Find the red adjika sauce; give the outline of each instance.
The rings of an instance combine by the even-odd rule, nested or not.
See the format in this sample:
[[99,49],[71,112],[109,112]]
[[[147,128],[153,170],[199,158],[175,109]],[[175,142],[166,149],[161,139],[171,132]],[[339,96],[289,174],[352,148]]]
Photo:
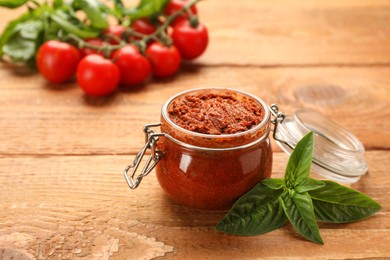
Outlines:
[[156,174],[162,188],[172,199],[183,205],[195,208],[209,210],[228,210],[235,201],[263,179],[271,176],[272,160],[272,152],[268,136],[269,130],[269,112],[266,111],[264,102],[244,92],[221,89],[203,89],[201,90],[193,90],[176,96],[163,105],[161,120],[161,132],[169,136],[158,140],[158,149],[163,152],[162,158],[156,167]]
[[177,125],[187,130],[199,133],[216,135],[229,134],[233,134],[246,131],[259,124],[263,119],[264,115],[264,111],[260,104],[249,98],[245,97],[239,98],[233,92],[213,93],[201,92],[183,96],[173,101],[168,111],[170,119]]

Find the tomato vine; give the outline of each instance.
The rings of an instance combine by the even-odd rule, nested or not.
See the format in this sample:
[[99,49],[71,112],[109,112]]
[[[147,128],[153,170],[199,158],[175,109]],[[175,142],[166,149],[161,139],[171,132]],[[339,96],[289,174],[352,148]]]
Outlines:
[[[0,57],[2,61],[22,63],[37,67],[40,73],[49,81],[55,83],[61,83],[70,80],[77,69],[77,80],[80,85],[85,85],[86,80],[82,78],[85,73],[80,72],[79,64],[90,55],[98,55],[119,68],[120,74],[120,84],[128,87],[134,85],[143,83],[151,74],[156,77],[169,77],[177,72],[183,59],[191,60],[200,56],[205,50],[208,44],[208,33],[206,27],[200,23],[196,6],[199,0],[141,0],[136,7],[126,7],[121,0],[111,0],[112,4],[110,7],[99,0],[53,0],[50,5],[46,0],[42,3],[36,0],[2,0],[0,6],[14,9],[23,6],[27,7],[27,12],[8,24],[0,37]],[[78,63],[69,67],[69,76],[60,76],[62,67],[48,68],[49,63],[44,60],[54,53],[60,53],[60,57],[56,64],[61,64],[60,60],[67,56],[65,49],[75,51],[70,47],[63,44],[71,44],[80,51],[79,57],[73,56],[73,60],[70,64]],[[89,59],[97,62],[83,62],[83,68],[99,63],[108,63],[97,58]],[[81,87],[87,94],[94,95],[98,93],[109,94],[104,91],[87,91],[94,86]],[[135,72],[137,62],[143,66],[144,70]],[[114,17],[117,23],[109,24],[109,16]],[[129,76],[128,73],[139,73],[144,76],[135,75]],[[58,45],[55,41],[63,43]]]

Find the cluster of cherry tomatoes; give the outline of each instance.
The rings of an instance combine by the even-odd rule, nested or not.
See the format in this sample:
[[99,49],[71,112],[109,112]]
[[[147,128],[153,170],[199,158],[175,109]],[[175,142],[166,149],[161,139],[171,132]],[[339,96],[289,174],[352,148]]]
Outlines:
[[[103,36],[111,36],[105,40],[98,38],[85,40],[85,47],[79,49],[69,43],[56,40],[47,41],[39,48],[36,59],[37,67],[40,73],[49,81],[53,83],[63,83],[69,80],[75,75],[79,86],[90,96],[104,96],[114,91],[118,85],[129,87],[143,83],[151,75],[161,78],[173,76],[178,70],[182,59],[191,60],[200,56],[205,50],[208,44],[208,33],[206,27],[196,20],[195,24],[190,21],[190,15],[197,15],[196,5],[192,5],[189,12],[184,13],[172,21],[169,25],[169,30],[163,30],[174,43],[168,46],[157,40],[152,40],[145,43],[146,49],[142,51],[137,45],[130,43],[143,40],[139,37],[154,34],[161,24],[152,23],[147,19],[135,20],[130,26],[131,30],[137,33],[133,36],[127,37],[128,44],[123,44],[127,28],[121,25],[111,25],[103,32]],[[183,0],[171,0],[164,9],[165,16],[169,17],[183,8],[187,1]],[[104,46],[113,46],[112,51],[102,51]]]

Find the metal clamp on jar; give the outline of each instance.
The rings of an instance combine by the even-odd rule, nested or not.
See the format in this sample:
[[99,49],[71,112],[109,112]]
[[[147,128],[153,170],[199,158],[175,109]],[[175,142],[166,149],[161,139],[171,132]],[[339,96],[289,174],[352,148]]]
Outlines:
[[[161,123],[149,124],[144,127],[145,139],[145,145],[136,156],[133,163],[125,168],[124,175],[131,190],[137,188],[144,176],[148,175],[156,166],[156,174],[159,182],[164,191],[174,200],[183,205],[196,208],[210,210],[225,210],[230,208],[235,201],[263,179],[271,176],[272,168],[272,151],[268,133],[273,130],[273,137],[281,148],[290,154],[299,140],[309,131],[315,131],[315,144],[312,170],[327,178],[345,182],[356,182],[367,170],[367,164],[364,159],[364,147],[356,137],[339,126],[325,118],[319,113],[308,110],[298,110],[291,116],[286,116],[280,112],[277,105],[267,106],[264,101],[253,95],[238,90],[218,88],[188,90],[178,94],[169,99],[162,107],[161,116]],[[234,93],[239,98],[248,98],[260,105],[264,116],[261,122],[254,127],[246,131],[233,134],[212,135],[193,132],[178,126],[171,120],[168,114],[169,107],[176,98],[200,92],[223,93],[227,91]],[[151,152],[140,174],[135,176],[141,161],[147,150]],[[155,132],[154,127],[160,127],[161,133]],[[270,124],[274,125],[272,130]]]

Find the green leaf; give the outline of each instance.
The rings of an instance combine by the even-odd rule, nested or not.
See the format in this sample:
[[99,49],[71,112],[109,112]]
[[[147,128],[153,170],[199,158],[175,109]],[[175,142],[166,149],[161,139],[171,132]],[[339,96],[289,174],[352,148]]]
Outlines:
[[286,223],[287,219],[280,204],[278,199],[284,191],[282,190],[274,190],[267,187],[262,184],[258,184],[250,191],[239,199],[233,206],[224,218],[216,226],[217,230],[232,234],[243,235],[259,235],[279,228]]
[[324,222],[343,223],[357,221],[369,217],[381,209],[380,205],[365,194],[344,186],[332,181],[322,181],[326,185],[316,190],[309,191],[309,193],[312,198],[314,206],[314,211],[317,219]]
[[20,23],[13,28],[13,33],[7,41],[2,48],[3,53],[10,57],[12,60],[17,61],[26,62],[35,58],[35,53],[38,47],[39,38],[42,33],[43,25],[41,20],[27,20]]
[[308,193],[304,193],[300,194],[293,191],[295,190],[289,190],[289,192],[284,193],[279,199],[281,203],[285,213],[287,217],[296,230],[304,237],[309,240],[313,242],[323,244],[323,241],[320,235],[318,226],[317,225],[314,213],[313,205],[310,197]]
[[51,13],[50,16],[51,20],[52,20],[59,25],[58,26],[68,33],[71,33],[82,38],[94,38],[98,37],[99,33],[99,31],[98,30],[94,30],[90,28],[85,27],[81,27],[72,23],[66,19],[66,13],[62,12],[58,10],[55,13]]
[[284,179],[280,178],[269,178],[262,180],[262,184],[263,184],[268,187],[272,189],[273,189],[277,190],[282,188],[285,187]]
[[33,13],[31,13],[30,12],[22,15],[18,18],[8,23],[8,24],[4,30],[0,38],[0,57],[3,56],[3,47],[9,40],[12,37],[19,32],[18,31],[16,28],[20,25],[20,24],[25,22],[29,20],[29,19],[33,19]]
[[35,40],[38,37],[42,30],[43,25],[41,20],[30,20],[16,26],[15,30],[19,31],[20,36],[25,39]]
[[120,18],[124,15],[125,11],[125,8],[121,0],[111,0],[113,3],[113,8],[112,10],[115,17]]
[[302,193],[320,188],[326,185],[325,184],[323,181],[322,181],[311,178],[305,178],[296,186],[295,186],[294,190],[299,193]]
[[88,18],[91,22],[91,26],[98,29],[104,29],[108,26],[107,17],[106,13],[101,11],[103,9],[103,5],[100,1],[96,0],[74,0],[72,5],[75,9],[84,11]]
[[290,156],[286,170],[285,176],[286,186],[289,188],[294,188],[299,182],[305,178],[309,177],[312,160],[313,146],[314,141],[313,140],[313,132],[310,132],[301,139],[297,144],[293,152]]
[[35,54],[36,46],[34,41],[30,41],[24,40],[19,37],[15,37],[6,44],[3,48],[4,53],[8,56],[14,61],[19,61],[26,62],[29,60],[34,58]]
[[0,0],[0,6],[8,8],[17,8],[23,5],[29,1],[27,0]]
[[137,7],[135,8],[125,10],[125,14],[129,16],[130,16],[131,20],[133,21],[142,18],[155,16],[163,11],[163,9],[168,2],[170,0],[141,0],[141,1]]
[[380,210],[381,206],[366,195],[352,189],[331,181],[320,181],[309,177],[313,148],[313,131],[303,138],[297,145],[289,160],[284,179],[265,179],[248,193],[240,198],[224,218],[217,226],[218,230],[233,234],[244,235],[259,235],[273,230],[283,226],[288,219],[296,230],[304,237],[313,242],[323,244],[316,219],[327,222],[342,223],[360,220],[369,216]]
[[167,4],[169,0],[141,0],[137,7],[139,9],[152,6],[156,11],[160,10]]
[[64,2],[63,0],[54,0],[53,2],[53,6],[55,9],[59,8],[63,6]]

